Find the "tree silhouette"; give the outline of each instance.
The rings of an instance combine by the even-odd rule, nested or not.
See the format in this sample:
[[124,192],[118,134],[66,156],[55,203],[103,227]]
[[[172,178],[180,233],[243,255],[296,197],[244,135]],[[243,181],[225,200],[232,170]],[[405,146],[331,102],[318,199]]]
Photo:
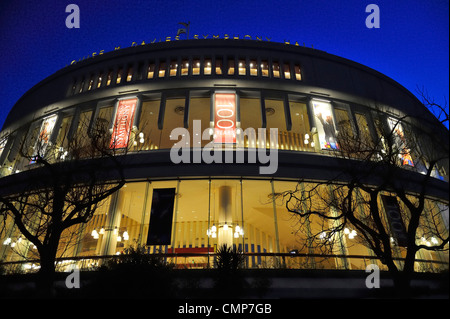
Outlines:
[[308,249],[314,249],[323,253],[331,253],[342,248],[344,236],[348,235],[353,241],[369,248],[388,269],[392,276],[395,286],[403,293],[408,293],[418,251],[424,250],[434,252],[441,251],[448,251],[449,235],[441,214],[448,214],[448,194],[446,199],[433,199],[433,189],[441,187],[448,191],[448,184],[439,180],[442,169],[448,169],[448,143],[443,143],[435,133],[422,127],[413,127],[414,120],[405,116],[394,120],[378,109],[373,112],[377,137],[360,130],[356,134],[350,126],[341,127],[337,136],[339,150],[333,151],[337,165],[341,168],[334,177],[321,182],[300,181],[295,188],[278,194],[276,199],[282,199],[286,206],[287,210],[299,218],[299,232],[311,232],[310,223],[316,223],[315,233],[306,234],[309,238],[305,243]]
[[33,169],[21,172],[18,177],[23,175],[23,179],[19,179],[9,191],[9,195],[0,196],[0,214],[4,221],[0,233],[5,231],[6,221],[13,220],[14,225],[23,237],[33,249],[21,250],[18,246],[15,252],[31,259],[37,257],[40,264],[39,284],[44,292],[50,292],[55,274],[55,263],[58,256],[62,256],[68,248],[76,243],[75,239],[79,230],[78,225],[89,222],[104,200],[117,191],[125,184],[123,165],[127,149],[116,149],[111,143],[111,135],[108,121],[98,119],[89,127],[90,117],[80,118],[76,131],[71,135],[67,125],[65,131],[59,131],[58,142],[52,144],[49,138],[52,123],[43,122],[39,134],[31,129],[25,134],[18,153],[17,167],[32,166]]

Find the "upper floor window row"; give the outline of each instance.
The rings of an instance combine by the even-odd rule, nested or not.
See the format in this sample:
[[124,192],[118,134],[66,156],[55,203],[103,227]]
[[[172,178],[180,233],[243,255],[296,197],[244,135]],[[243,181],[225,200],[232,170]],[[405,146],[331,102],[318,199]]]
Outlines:
[[69,91],[69,95],[73,95],[113,85],[125,84],[131,82],[151,79],[172,78],[196,76],[243,76],[280,79],[302,81],[302,74],[300,64],[280,60],[259,58],[245,58],[221,56],[213,57],[197,57],[143,61],[103,70],[75,79]]

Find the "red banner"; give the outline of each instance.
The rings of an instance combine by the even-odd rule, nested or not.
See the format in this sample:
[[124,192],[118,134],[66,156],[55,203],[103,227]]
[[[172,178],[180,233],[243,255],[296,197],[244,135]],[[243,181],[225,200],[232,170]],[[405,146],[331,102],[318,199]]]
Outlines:
[[137,102],[137,98],[132,98],[134,99],[120,100],[118,105],[114,124],[113,131],[110,144],[110,149],[115,149],[126,148],[128,145],[129,135],[131,131]]
[[216,93],[215,96],[214,107],[215,117],[214,142],[219,143],[236,143],[236,93]]

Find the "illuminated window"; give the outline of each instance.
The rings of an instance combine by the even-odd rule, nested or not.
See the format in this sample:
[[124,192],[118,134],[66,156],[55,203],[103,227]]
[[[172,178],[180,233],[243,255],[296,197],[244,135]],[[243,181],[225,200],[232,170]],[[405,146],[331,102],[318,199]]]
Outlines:
[[[73,119],[73,115],[68,115],[63,118],[63,119],[60,125],[60,126],[57,137],[55,142],[58,150],[62,147],[64,149],[66,149],[68,145],[68,135],[71,123],[72,123]],[[62,152],[61,156],[65,157],[64,152]]]
[[94,81],[93,76],[91,76],[89,82],[88,87],[88,91],[92,89],[93,83]]
[[262,127],[261,107],[261,103],[259,98],[240,98],[240,121],[237,126],[241,128],[244,135],[239,137],[243,144],[241,147],[250,148],[256,148],[258,140],[257,138],[258,128]]
[[355,113],[356,124],[358,129],[359,139],[360,141],[364,146],[367,150],[373,149],[374,145],[368,122],[367,117],[365,114],[359,113]]
[[79,92],[77,93],[82,93],[83,91],[83,87],[84,89],[85,82],[84,77],[81,81],[80,88],[79,87]]
[[305,103],[294,101],[289,101],[290,107],[292,127],[288,134],[289,139],[290,143],[290,150],[299,151],[314,151],[316,145],[315,144],[313,136],[310,131],[310,125],[307,110],[307,106]]
[[121,82],[122,76],[122,71],[121,67],[118,71],[116,82],[116,84],[119,84]]
[[370,136],[370,132],[368,122],[365,114],[357,113],[355,113],[355,116],[358,129],[360,137],[361,136],[368,137]]
[[[265,112],[267,125],[266,136],[266,148],[278,149],[289,150],[290,148],[289,144],[290,144],[289,138],[286,125],[286,121],[284,105],[284,100],[265,99]],[[279,141],[275,142],[275,136],[271,136],[270,128],[278,128],[278,140]],[[259,145],[259,147],[264,147],[263,145]]]
[[234,63],[234,59],[229,59],[228,62],[228,75],[234,75],[234,71],[235,67]]
[[278,78],[280,78],[280,66],[278,62],[273,62],[272,66],[273,76],[273,77]]
[[110,135],[109,134],[109,130],[113,114],[113,106],[106,106],[108,107],[104,107],[100,108],[98,115],[93,126],[93,130],[97,133],[102,136],[106,134]]
[[250,63],[250,75],[253,76],[257,76],[258,72],[257,71],[257,61],[255,60],[251,60]]
[[[208,143],[209,143],[212,137],[208,140],[202,138],[202,132],[210,127],[210,108],[211,98],[200,97],[198,98],[191,98],[189,106],[189,132],[192,142],[191,147],[204,147]],[[193,120],[200,120],[199,124],[201,128],[200,132],[196,132],[193,130],[194,124]]]
[[195,75],[199,75],[200,73],[200,60],[198,59],[194,59],[193,61],[193,65],[192,74]]
[[[90,125],[91,119],[93,113],[91,109],[87,111],[83,111],[80,115],[77,127],[75,138],[77,145],[86,146],[87,146],[88,140],[88,130]],[[83,153],[79,155],[83,156]]]
[[295,78],[296,80],[300,80],[302,79],[301,76],[300,67],[299,65],[295,65],[294,68],[295,74]]
[[[363,156],[363,148],[361,144],[361,140],[355,137],[352,120],[351,121],[350,112],[346,109],[348,109],[348,104],[347,107],[343,109],[335,107],[334,112],[336,121],[337,137],[337,143],[342,151],[348,156],[359,158]],[[337,105],[341,104],[336,102],[336,106]]]
[[148,79],[152,79],[154,77],[155,69],[155,65],[154,63],[150,63],[148,67],[147,73],[147,77]]
[[268,63],[267,61],[262,61],[261,64],[261,73],[263,77],[267,77],[269,76]]
[[177,74],[177,70],[178,66],[177,61],[173,61],[170,63],[170,67],[169,74],[172,78],[172,76],[176,76]]
[[221,57],[217,57],[215,61],[215,70],[216,74],[220,75],[223,74],[222,68],[223,66],[222,58]]
[[164,116],[163,129],[161,133],[160,142],[160,149],[169,149],[173,147],[176,141],[170,139],[171,133],[174,128],[180,127],[184,127],[184,120],[185,102],[185,98],[177,98],[173,99],[167,99],[165,105],[165,112]]
[[107,77],[107,81],[106,86],[109,86],[111,84],[112,76],[112,72],[111,69],[108,73]]
[[128,68],[127,77],[127,82],[130,82],[132,80],[133,74],[133,68],[131,67]]
[[165,62],[161,62],[159,66],[159,70],[158,77],[160,77],[160,78],[165,76],[166,68],[166,64]]
[[97,88],[100,88],[102,84],[103,76],[103,75],[104,74],[100,73],[97,79]]
[[212,64],[211,59],[205,59],[204,62],[204,75],[211,75]]
[[75,80],[74,80],[71,90],[71,95],[75,94],[76,86],[77,81]]
[[291,75],[290,68],[289,64],[285,63],[284,66],[284,78],[287,79],[291,79]]
[[347,138],[345,137],[352,138],[354,136],[352,127],[348,111],[343,109],[335,108],[336,121],[338,130],[339,130],[339,137],[342,138]]
[[189,61],[186,59],[182,61],[181,71],[181,75],[184,76],[188,75],[189,67]]
[[246,61],[244,59],[240,59],[239,62],[239,67],[238,69],[239,75],[246,75]]
[[147,101],[143,102],[142,105],[139,124],[139,132],[136,132],[136,136],[133,145],[133,150],[154,150],[159,149],[160,144],[161,132],[158,128],[158,118],[160,106],[160,100]]
[[[274,224],[276,219],[276,230],[279,234],[275,239],[277,244],[273,246],[281,252],[286,253],[291,251],[295,251],[299,253],[314,253],[312,244],[308,243],[307,245],[299,245],[300,240],[305,243],[311,240],[310,239],[303,229],[299,232],[299,227],[297,227],[291,213],[286,208],[280,197],[274,197],[277,216],[273,220]],[[294,182],[272,181],[274,182],[258,183],[253,187],[261,187],[261,189],[272,189],[271,194],[281,194],[291,187],[301,187]],[[321,220],[313,218],[316,216],[311,216],[304,227],[316,234],[321,230],[320,221]],[[249,195],[245,196],[245,201],[248,201],[247,197],[254,197],[258,198],[258,192],[257,188],[253,188],[253,192],[249,191]],[[296,267],[292,265],[300,261],[292,260],[286,260],[286,267]],[[316,257],[320,262],[319,267],[324,267],[328,261]],[[311,257],[310,263],[316,262],[315,261],[314,257]],[[306,207],[310,208],[305,204],[301,208]],[[251,210],[255,214],[255,209]],[[273,231],[268,233],[272,235]],[[266,227],[266,232],[269,231]],[[249,224],[246,228],[249,228]],[[245,181],[247,186],[247,181]]]

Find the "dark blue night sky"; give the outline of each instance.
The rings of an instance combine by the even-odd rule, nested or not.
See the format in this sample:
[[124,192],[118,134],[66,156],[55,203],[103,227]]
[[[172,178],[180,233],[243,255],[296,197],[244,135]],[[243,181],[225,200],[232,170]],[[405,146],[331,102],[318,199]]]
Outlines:
[[[0,128],[9,111],[20,97],[36,83],[74,61],[100,50],[111,51],[117,46],[130,47],[132,42],[148,42],[168,36],[175,37],[180,22],[191,21],[190,35],[218,35],[267,37],[276,42],[287,40],[318,49],[364,64],[392,78],[416,94],[417,86],[426,88],[431,96],[443,104],[449,96],[449,2],[440,0],[419,1],[405,0],[388,1],[368,0],[267,1],[263,0],[251,1],[176,1],[172,0],[130,1],[118,0],[98,1],[74,0],[66,1],[44,1],[0,0],[0,85],[2,100],[0,115]],[[376,3],[380,7],[381,29],[366,29],[366,5]],[[68,29],[65,25],[67,14],[64,9],[72,2],[80,7],[80,29]]]

